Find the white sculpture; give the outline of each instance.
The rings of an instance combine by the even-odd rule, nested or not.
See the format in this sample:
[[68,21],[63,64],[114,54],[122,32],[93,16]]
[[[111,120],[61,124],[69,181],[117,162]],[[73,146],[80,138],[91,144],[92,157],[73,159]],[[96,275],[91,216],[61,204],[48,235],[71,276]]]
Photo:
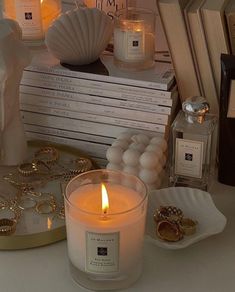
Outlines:
[[24,45],[21,40],[22,36],[22,33],[18,23],[12,20],[5,19],[0,21],[0,151],[1,149],[0,158],[0,165],[16,165],[23,162],[27,154],[27,142],[20,114],[19,97],[19,87],[24,68],[30,64],[30,54],[28,49]]
[[46,34],[45,41],[49,51],[58,59],[63,63],[66,63],[72,65],[82,65],[89,64],[96,61],[107,46],[112,35],[113,29],[113,23],[109,16],[104,12],[96,8],[85,8],[76,9],[63,14],[52,23]]

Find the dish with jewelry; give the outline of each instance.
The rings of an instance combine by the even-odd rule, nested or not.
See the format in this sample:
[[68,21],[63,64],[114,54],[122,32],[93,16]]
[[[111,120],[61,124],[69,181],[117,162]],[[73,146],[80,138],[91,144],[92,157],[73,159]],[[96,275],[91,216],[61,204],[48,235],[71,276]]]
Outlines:
[[185,235],[193,235],[196,231],[196,229],[197,221],[193,220],[190,218],[185,218],[182,210],[181,209],[174,206],[161,206],[153,213],[153,218],[156,224],[156,235],[161,239],[165,241],[171,242],[175,242],[180,240],[184,238]]
[[149,203],[147,215],[146,234],[146,239],[151,242],[160,247],[168,249],[180,249],[188,246],[212,235],[222,232],[226,224],[226,218],[216,207],[209,193],[198,189],[183,187],[172,187],[163,189],[151,191],[149,195]]
[[30,141],[28,157],[23,163],[14,167],[0,166],[0,249],[16,249],[29,248],[49,244],[66,238],[65,227],[65,218],[63,192],[69,180],[79,174],[95,168],[91,160],[86,155],[75,148],[63,145],[41,141]]

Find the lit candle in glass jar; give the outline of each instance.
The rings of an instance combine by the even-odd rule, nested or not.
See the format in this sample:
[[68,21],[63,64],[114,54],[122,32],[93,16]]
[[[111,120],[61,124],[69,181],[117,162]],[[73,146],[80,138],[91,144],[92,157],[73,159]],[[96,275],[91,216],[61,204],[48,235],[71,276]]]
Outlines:
[[122,61],[127,62],[131,62],[145,59],[145,33],[144,26],[143,22],[137,22],[125,20],[121,22],[120,26],[114,30],[114,51],[115,57]]
[[105,170],[89,171],[81,175],[72,180],[67,186],[65,200],[66,222],[68,246],[68,251],[72,275],[78,283],[90,289],[101,290],[120,289],[128,286],[138,279],[141,273],[142,261],[142,250],[147,203],[147,198],[145,186],[138,178],[124,173]]
[[155,34],[154,25],[155,19],[154,14],[150,11],[142,9],[133,8],[129,7],[128,9],[123,9],[117,12],[117,18],[115,19],[114,38],[114,56],[115,64],[120,67],[123,68],[136,70],[140,69],[144,69],[150,67],[154,64],[155,40]]
[[10,18],[16,20],[19,24],[22,30],[22,36],[25,41],[33,44],[34,43],[41,42],[44,38],[45,33],[47,30],[51,22],[60,14],[61,10],[61,5],[60,0],[22,0],[18,1],[12,0],[4,0],[3,5],[3,17]]

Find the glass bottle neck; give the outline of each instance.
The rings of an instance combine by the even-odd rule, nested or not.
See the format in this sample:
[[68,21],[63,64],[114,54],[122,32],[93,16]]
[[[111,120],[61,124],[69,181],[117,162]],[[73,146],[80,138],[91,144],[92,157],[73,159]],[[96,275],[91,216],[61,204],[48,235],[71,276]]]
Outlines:
[[186,113],[183,114],[185,114],[185,118],[187,121],[187,122],[191,124],[196,123],[202,124],[203,123],[205,119],[205,115],[198,115]]

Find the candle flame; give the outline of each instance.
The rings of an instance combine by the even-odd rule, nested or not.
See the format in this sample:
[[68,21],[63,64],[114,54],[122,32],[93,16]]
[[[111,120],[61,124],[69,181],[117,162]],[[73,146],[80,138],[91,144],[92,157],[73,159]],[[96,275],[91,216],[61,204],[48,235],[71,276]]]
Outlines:
[[102,182],[101,186],[102,190],[102,210],[103,214],[107,214],[107,212],[109,208],[109,203],[108,194],[105,186]]

